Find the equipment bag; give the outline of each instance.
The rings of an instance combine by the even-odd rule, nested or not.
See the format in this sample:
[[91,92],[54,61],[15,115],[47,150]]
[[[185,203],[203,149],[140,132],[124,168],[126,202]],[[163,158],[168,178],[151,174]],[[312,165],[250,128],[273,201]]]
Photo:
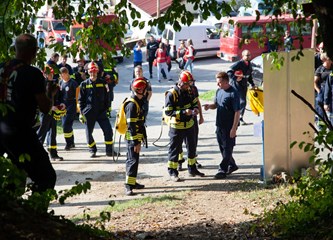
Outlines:
[[138,103],[137,103],[135,99],[131,98],[125,98],[119,109],[118,113],[117,114],[117,118],[116,120],[115,127],[119,134],[123,135],[126,133],[127,129],[127,124],[126,117],[125,108],[127,104],[127,103],[131,102],[135,103],[137,108],[137,110],[139,115],[140,107]]
[[249,89],[247,93],[247,97],[249,101],[250,109],[251,107],[252,112],[259,116],[260,112],[264,112],[264,95],[263,90],[259,89]]

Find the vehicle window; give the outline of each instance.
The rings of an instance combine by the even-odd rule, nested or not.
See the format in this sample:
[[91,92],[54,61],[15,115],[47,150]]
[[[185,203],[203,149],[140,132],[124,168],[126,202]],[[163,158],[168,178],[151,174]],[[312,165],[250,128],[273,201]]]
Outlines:
[[82,29],[80,28],[72,28],[74,38],[76,39],[74,40],[77,40],[81,38],[81,35],[77,33]]
[[48,31],[48,21],[42,21],[42,26],[45,31]]
[[233,37],[234,33],[234,26],[229,24],[230,23],[226,23],[222,24],[222,32],[221,32],[223,37]]
[[155,31],[154,27],[151,27],[150,31],[148,32],[151,34],[155,35],[156,34]]
[[[306,23],[306,24],[304,27],[303,25],[301,30],[303,35],[311,35],[312,33],[312,28],[310,24],[311,23]],[[299,30],[299,26],[295,23],[292,23],[290,27],[290,33],[293,37],[294,36],[298,35]]]
[[62,22],[56,21],[52,21],[52,25],[54,30],[58,30],[59,32],[59,30],[66,31],[66,27],[64,26]]
[[280,24],[273,27],[274,26],[270,26],[272,25],[268,23],[266,25],[266,34],[269,35],[273,32],[282,32],[284,35],[284,33],[287,29],[287,25],[285,24]]
[[157,34],[160,36],[161,35],[163,31],[157,27],[156,26]]
[[167,39],[167,31],[169,30],[165,29],[162,34],[162,38]]
[[206,32],[207,38],[212,39],[219,39],[219,34],[217,30],[218,29],[210,28],[206,28]]
[[252,26],[247,25],[243,25],[242,27],[241,25],[241,29],[242,35],[241,33],[241,38],[245,38],[248,39],[257,37],[263,34],[263,26],[259,26],[259,25],[251,27]]
[[216,23],[215,26],[217,29],[221,29],[222,27],[222,23]]
[[170,29],[169,29],[167,38],[165,39],[172,40],[173,40],[174,36],[174,32]]

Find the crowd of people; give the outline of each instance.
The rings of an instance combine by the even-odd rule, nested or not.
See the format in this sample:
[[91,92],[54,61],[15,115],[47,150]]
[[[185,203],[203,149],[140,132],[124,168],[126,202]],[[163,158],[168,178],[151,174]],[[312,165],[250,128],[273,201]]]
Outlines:
[[[22,34],[15,41],[16,58],[0,65],[1,75],[1,92],[0,101],[14,110],[5,115],[1,115],[0,124],[5,127],[0,128],[0,155],[6,153],[16,166],[25,170],[34,183],[34,191],[42,192],[49,188],[54,188],[56,180],[56,175],[50,160],[57,161],[63,161],[62,157],[58,155],[56,138],[57,132],[57,121],[61,120],[66,144],[64,150],[68,151],[76,147],[73,129],[73,122],[77,117],[84,124],[88,149],[91,158],[97,157],[97,149],[93,134],[96,121],[100,126],[104,134],[106,156],[114,156],[120,154],[114,151],[113,132],[109,118],[113,99],[113,89],[118,82],[118,73],[113,69],[106,69],[103,65],[103,59],[87,62],[83,59],[78,59],[76,67],[72,68],[67,62],[67,55],[61,56],[57,53],[53,53],[42,70],[32,66],[37,53],[38,45],[36,38],[28,34]],[[187,151],[187,169],[191,177],[206,175],[197,169],[203,166],[197,162],[197,150],[199,125],[204,123],[202,109],[217,109],[216,120],[216,132],[222,159],[218,172],[214,177],[220,180],[238,169],[232,155],[237,129],[243,116],[246,103],[246,91],[248,82],[254,87],[251,75],[250,51],[245,50],[241,60],[232,66],[229,72],[221,72],[216,75],[216,81],[218,89],[213,103],[201,106],[193,73],[189,70],[184,70],[180,72],[178,80],[172,88],[165,93],[165,101],[164,112],[168,119],[170,142],[167,167],[171,180],[176,182],[181,181],[178,175],[183,169],[182,165],[185,161],[182,146],[184,141]],[[127,150],[125,190],[126,195],[134,195],[133,189],[141,189],[146,187],[136,181],[138,171],[139,159],[142,144],[145,140],[145,124],[149,109],[149,101],[152,95],[152,87],[150,81],[143,76],[142,59],[134,57],[133,80],[130,84],[131,100],[126,102],[125,113],[128,128],[125,135]],[[184,57],[188,66],[191,66],[194,49],[190,38],[187,42],[187,49],[181,46],[178,52],[178,57]],[[152,72],[152,63],[154,57],[161,58],[158,52],[166,50],[162,43],[154,44],[153,38],[148,48],[157,48],[153,57],[148,50],[149,73],[151,78]],[[168,76],[168,64],[164,63],[158,71],[164,69],[164,73]],[[21,161],[21,154],[28,154],[30,161]],[[136,51],[140,52],[143,43],[137,42]],[[46,139],[46,149],[42,146]]]

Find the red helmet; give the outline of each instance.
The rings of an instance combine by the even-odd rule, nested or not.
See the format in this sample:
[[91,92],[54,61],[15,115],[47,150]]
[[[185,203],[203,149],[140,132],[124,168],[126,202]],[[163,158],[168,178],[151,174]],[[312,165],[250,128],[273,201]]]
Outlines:
[[91,72],[98,72],[99,70],[99,68],[97,64],[93,61],[89,63],[88,66],[88,71]]
[[185,70],[181,72],[179,76],[179,81],[183,82],[184,83],[188,83],[192,81],[194,81],[193,76],[189,71]]
[[236,77],[243,77],[243,73],[242,70],[236,70],[234,74]]
[[139,78],[135,79],[132,83],[132,90],[137,93],[142,94],[145,90],[147,86],[147,83],[145,79],[143,78]]
[[51,74],[49,73],[54,74],[54,70],[51,66],[47,65],[46,65],[44,69],[44,74]]

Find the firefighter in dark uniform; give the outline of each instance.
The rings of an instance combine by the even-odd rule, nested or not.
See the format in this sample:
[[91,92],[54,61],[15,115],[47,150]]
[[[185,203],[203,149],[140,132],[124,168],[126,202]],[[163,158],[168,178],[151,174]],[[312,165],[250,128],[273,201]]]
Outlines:
[[241,108],[240,117],[240,121],[243,125],[247,125],[243,118],[244,115],[247,102],[246,103],[246,98],[248,86],[248,81],[252,87],[253,88],[255,88],[255,85],[253,81],[252,74],[252,65],[250,61],[251,59],[251,55],[249,50],[244,50],[242,53],[242,59],[234,64],[230,67],[231,69],[228,73],[229,76],[232,81],[231,80],[231,85],[235,87],[238,91],[240,96],[240,102]]
[[64,67],[61,67],[60,70],[61,81],[59,82],[61,95],[61,99],[62,103],[66,106],[66,111],[67,109],[65,116],[63,116],[62,121],[62,125],[66,144],[65,149],[67,151],[75,147],[74,139],[73,124],[74,121],[76,116],[77,111],[76,110],[76,94],[78,86],[77,82],[73,79],[70,76],[68,68]]
[[[24,170],[33,182],[32,189],[33,192],[41,192],[54,188],[56,181],[56,173],[44,148],[37,138],[36,132],[32,126],[36,123],[37,107],[42,112],[47,114],[50,110],[52,105],[52,98],[56,91],[56,87],[52,84],[48,84],[46,88],[43,75],[40,70],[35,67],[31,66],[36,57],[37,49],[37,40],[31,34],[22,34],[15,39],[15,59],[0,64],[0,103],[11,107],[6,114],[0,114],[0,157],[6,152],[14,165],[20,169]],[[22,154],[28,155],[31,158],[22,160]]]
[[165,115],[170,117],[169,123],[170,125],[169,131],[170,143],[168,155],[168,170],[171,180],[176,182],[180,181],[178,174],[178,156],[181,151],[183,141],[186,139],[187,143],[188,165],[189,176],[204,176],[204,174],[198,171],[196,165],[196,150],[194,126],[194,122],[193,118],[199,113],[197,101],[191,97],[189,93],[190,83],[193,79],[192,75],[188,70],[180,72],[178,83],[170,90],[166,93],[165,102]]
[[139,184],[136,180],[138,169],[139,162],[139,158],[142,142],[144,141],[146,133],[144,124],[145,120],[143,106],[144,103],[143,98],[146,92],[147,83],[144,78],[137,78],[131,83],[132,89],[132,96],[126,100],[124,110],[126,115],[127,129],[125,136],[127,148],[126,172],[125,193],[127,195],[133,195],[133,189],[142,189],[146,186]]
[[109,98],[108,87],[106,83],[102,79],[97,77],[99,70],[98,65],[93,61],[88,64],[87,68],[90,78],[82,82],[80,86],[80,92],[78,100],[81,115],[85,124],[86,136],[89,149],[92,158],[96,157],[97,148],[94,139],[92,135],[94,128],[96,122],[98,122],[103,132],[106,148],[106,156],[114,156],[113,145],[113,133],[110,122],[107,116],[107,112],[109,108],[110,104]]
[[[199,125],[200,123],[201,125],[204,121],[203,115],[202,112],[201,103],[200,103],[198,90],[194,83],[196,81],[194,80],[189,82],[191,83],[190,84],[189,93],[192,99],[197,102],[198,106],[199,114],[199,122],[196,116],[194,118],[193,116],[194,124],[194,133],[195,141],[196,147],[198,143]],[[180,154],[179,152],[178,163],[178,171],[184,170],[182,168],[182,163],[186,162],[183,156],[183,152],[182,148]],[[198,162],[197,157],[197,153],[196,155],[196,164],[197,168],[202,168],[202,165]],[[186,142],[185,140],[185,144],[187,144]]]
[[47,65],[45,67],[44,73],[46,80],[46,84],[51,81],[55,85],[57,85],[58,90],[53,99],[53,104],[52,108],[50,112],[46,114],[42,113],[40,115],[40,125],[37,131],[37,135],[39,139],[42,144],[46,141],[47,148],[49,152],[51,160],[57,161],[61,161],[64,159],[58,155],[56,138],[57,134],[57,120],[60,120],[61,116],[65,115],[66,109],[65,111],[65,106],[61,101],[61,94],[59,90],[58,80],[53,78],[54,74],[54,69]]

